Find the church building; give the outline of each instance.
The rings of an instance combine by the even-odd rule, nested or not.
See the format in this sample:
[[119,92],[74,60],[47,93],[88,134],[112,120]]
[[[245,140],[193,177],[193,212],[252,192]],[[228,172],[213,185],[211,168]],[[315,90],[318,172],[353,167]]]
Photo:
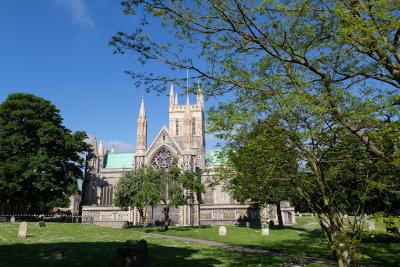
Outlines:
[[[138,226],[141,222],[138,211],[133,207],[128,210],[123,210],[113,205],[113,198],[114,190],[119,178],[125,171],[144,166],[151,166],[163,168],[169,167],[175,158],[183,170],[197,170],[202,172],[202,181],[205,187],[205,192],[192,203],[171,209],[170,214],[173,225],[186,226],[244,223],[248,222],[255,223],[259,222],[263,213],[247,204],[241,204],[236,201],[224,190],[223,186],[210,187],[209,184],[219,165],[213,151],[206,151],[204,107],[204,100],[200,89],[196,94],[196,104],[191,104],[187,94],[185,103],[179,106],[178,95],[174,93],[173,85],[171,85],[169,97],[169,122],[168,127],[162,127],[152,142],[148,146],[147,137],[147,119],[144,100],[142,99],[137,123],[136,144],[136,151],[131,153],[119,153],[113,148],[109,151],[105,151],[102,142],[98,143],[95,136],[92,141],[92,147],[96,157],[89,162],[90,180],[85,186],[85,193],[82,211],[82,222],[87,223],[92,223],[106,226],[121,227],[126,221]],[[163,220],[162,205],[151,208],[147,217],[150,223],[155,224],[159,223]],[[281,205],[284,222],[288,224],[294,223],[294,209],[286,205]]]

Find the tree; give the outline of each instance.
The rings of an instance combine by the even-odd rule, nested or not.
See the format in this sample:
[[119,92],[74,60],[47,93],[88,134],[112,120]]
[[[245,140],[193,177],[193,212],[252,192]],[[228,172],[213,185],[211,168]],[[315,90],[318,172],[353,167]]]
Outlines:
[[144,227],[147,227],[147,212],[149,207],[153,207],[160,202],[160,197],[163,191],[163,185],[160,183],[161,179],[161,173],[153,168],[138,168],[131,171],[126,172],[122,175],[117,184],[114,199],[115,205],[124,209],[131,207],[136,207],[138,210]]
[[9,211],[26,211],[30,212],[39,211],[46,211],[51,203],[61,202],[77,190],[77,179],[82,177],[83,160],[81,154],[89,151],[89,145],[84,141],[87,137],[85,133],[79,131],[74,133],[62,125],[62,119],[56,107],[47,100],[30,94],[17,93],[10,95],[0,106],[0,201],[6,205]]
[[277,124],[273,123],[266,123],[262,121],[257,121],[254,123],[237,129],[235,137],[227,140],[219,157],[224,158],[224,165],[220,167],[217,173],[218,180],[222,180],[235,199],[244,202],[249,200],[254,204],[261,206],[265,206],[272,203],[276,205],[279,226],[283,228],[283,222],[280,207],[280,201],[292,199],[295,197],[293,188],[291,182],[291,176],[297,175],[297,159],[294,149],[288,146],[287,137]]
[[[346,157],[347,148],[351,150],[351,155],[357,155],[357,166],[362,166],[364,156],[381,167],[400,170],[399,100],[400,74],[400,25],[398,1],[239,1],[186,1],[131,0],[122,2],[127,15],[143,14],[143,18],[132,34],[118,32],[109,43],[116,47],[115,53],[133,52],[143,64],[152,61],[162,62],[174,68],[191,70],[192,79],[202,79],[205,85],[202,89],[206,95],[217,96],[229,92],[230,103],[222,103],[213,113],[221,116],[215,121],[215,131],[221,130],[221,138],[235,137],[235,131],[256,117],[263,119],[272,115],[276,117],[296,152],[302,174],[295,181],[297,191],[316,215],[341,266],[355,265],[355,254],[341,244],[352,244],[343,233],[344,229],[340,213],[342,209],[335,200],[335,186],[351,188],[345,181],[346,172],[331,172],[330,165],[323,164],[333,147],[340,148],[341,153],[334,156]],[[151,89],[159,91],[173,78],[152,73],[128,72],[138,84],[144,83]],[[145,28],[151,23],[159,23],[173,40],[162,43],[162,38],[156,38]],[[356,174],[360,169],[362,175],[360,181],[367,182],[371,180],[365,168],[351,170]],[[379,185],[386,189],[391,183],[380,174],[376,178]],[[339,142],[338,133],[354,146],[344,147],[345,142]],[[364,207],[364,201],[356,201],[357,207]],[[302,183],[309,183],[312,189],[301,187]],[[335,185],[334,178],[338,178],[339,184]],[[363,192],[369,188],[363,187]]]
[[[248,194],[257,196],[260,185],[270,184],[273,177],[282,183],[288,182],[296,193],[304,200],[315,215],[325,233],[330,247],[341,265],[349,262],[353,265],[357,264],[357,251],[361,243],[366,212],[372,213],[383,207],[373,204],[377,197],[386,200],[385,211],[396,212],[400,194],[398,171],[387,166],[383,159],[373,157],[364,145],[342,127],[308,106],[297,96],[292,94],[270,103],[266,109],[261,98],[246,105],[231,102],[210,113],[211,129],[218,137],[226,140],[223,156],[227,157],[239,171],[249,169],[248,173],[260,171],[260,174],[253,173],[256,177],[265,175],[265,180],[249,184],[248,176],[233,174],[236,190],[253,190]],[[276,175],[282,166],[287,168],[287,175]],[[348,213],[354,216],[354,220],[346,219],[341,214]],[[266,164],[265,168],[259,167],[260,160]],[[297,164],[287,165],[293,158]],[[260,106],[264,112],[260,114]],[[263,123],[260,128],[259,119]],[[243,153],[243,157],[237,156]]]
[[[134,52],[143,64],[153,60],[162,62],[174,68],[190,70],[195,73],[190,79],[203,79],[205,83],[203,90],[207,95],[219,95],[230,92],[240,97],[244,94],[249,98],[264,95],[272,99],[289,91],[306,98],[308,104],[320,109],[321,113],[329,114],[333,120],[356,137],[371,153],[400,170],[398,119],[400,100],[400,34],[399,3],[395,1],[287,1],[221,1],[217,0],[184,2],[185,1],[128,0],[121,2],[127,15],[143,14],[142,19],[132,34],[118,32],[110,41],[117,53]],[[177,79],[155,73],[128,72],[138,84],[145,83],[149,89],[164,90],[166,82]],[[165,30],[174,41],[163,42],[146,29],[147,25],[159,23]],[[390,153],[381,145],[382,137],[378,132],[390,137],[394,145]]]
[[167,169],[158,169],[161,173],[161,183],[164,187],[164,191],[162,193],[160,197],[161,202],[164,206],[164,219],[163,230],[167,231],[170,223],[169,212],[171,207],[176,207],[180,205],[184,205],[194,203],[195,199],[200,193],[204,191],[204,188],[201,182],[201,173],[189,170],[182,171],[175,160],[171,166]]
[[125,173],[120,179],[117,185],[114,201],[117,206],[125,209],[129,207],[136,207],[140,214],[144,226],[146,226],[146,216],[148,208],[160,204],[164,205],[163,213],[164,215],[163,230],[167,231],[170,224],[169,212],[171,207],[176,207],[180,205],[185,205],[190,203],[194,203],[195,195],[203,191],[203,187],[201,183],[201,173],[190,171],[181,171],[175,161],[168,169],[157,169],[152,167],[144,168],[139,168]]

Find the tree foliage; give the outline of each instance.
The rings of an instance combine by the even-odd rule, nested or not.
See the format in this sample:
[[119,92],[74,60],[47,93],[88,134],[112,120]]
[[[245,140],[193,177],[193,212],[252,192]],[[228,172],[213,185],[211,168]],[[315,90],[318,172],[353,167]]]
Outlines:
[[[203,79],[205,94],[218,95],[229,92],[248,100],[262,96],[271,99],[283,94],[293,93],[301,97],[305,104],[315,107],[321,113],[327,114],[364,144],[372,154],[399,168],[399,125],[400,53],[399,40],[400,32],[399,5],[398,1],[262,1],[190,1],[129,0],[123,2],[125,15],[142,15],[142,20],[132,34],[118,32],[109,43],[115,47],[115,53],[134,52],[143,64],[153,60],[160,61],[174,68],[191,70],[194,74],[191,79]],[[149,89],[159,90],[166,88],[165,83],[175,78],[161,75],[128,71],[139,85],[144,82]],[[174,37],[174,42],[163,42],[146,29],[150,23],[158,23],[167,30],[169,37]],[[390,144],[388,150],[382,143],[384,135]]]
[[225,159],[225,164],[218,169],[217,176],[217,182],[222,182],[235,199],[242,202],[251,201],[251,203],[262,207],[272,203],[277,206],[278,218],[279,225],[283,227],[283,221],[280,212],[280,202],[286,200],[291,200],[298,199],[294,193],[292,182],[292,176],[297,175],[297,158],[294,149],[290,147],[286,136],[284,132],[277,123],[268,123],[261,121],[257,121],[249,125],[246,125],[236,130],[234,138],[226,138],[224,149],[220,151],[219,157]]
[[124,173],[119,180],[116,189],[114,197],[114,204],[119,207],[126,209],[130,207],[136,207],[140,214],[144,226],[146,226],[146,217],[148,208],[154,206],[159,203],[163,190],[163,186],[160,182],[160,173],[152,168],[138,168]]
[[0,201],[11,211],[35,211],[49,209],[49,203],[59,202],[68,197],[77,190],[77,179],[82,177],[83,160],[80,154],[89,151],[89,147],[85,140],[88,136],[83,132],[72,132],[62,125],[62,119],[56,107],[48,101],[30,94],[17,93],[10,95],[0,106]]
[[167,230],[170,222],[169,213],[170,208],[192,203],[196,200],[196,195],[204,191],[201,181],[201,174],[197,172],[187,170],[182,172],[175,160],[171,167],[167,169],[158,169],[150,167],[146,168],[139,168],[125,173],[118,182],[114,200],[116,205],[122,208],[135,207],[139,210],[144,227],[146,224],[146,216],[148,208],[160,204],[164,206],[164,229]]
[[[215,97],[229,92],[229,101],[211,110],[211,129],[217,136],[227,139],[239,137],[238,130],[258,120],[264,121],[273,116],[285,134],[298,159],[299,173],[292,181],[297,192],[304,199],[316,215],[341,266],[356,264],[354,243],[345,232],[341,211],[352,210],[359,218],[367,206],[368,198],[382,192],[392,202],[397,196],[396,182],[400,164],[400,136],[399,132],[400,116],[400,36],[399,1],[296,1],[239,1],[199,0],[195,1],[123,0],[125,15],[142,15],[142,19],[133,33],[118,32],[109,43],[115,47],[115,53],[133,52],[143,64],[152,61],[162,62],[173,68],[191,70],[191,79],[203,79],[203,93]],[[161,74],[129,72],[138,84],[145,83],[148,88],[158,91],[166,88],[165,83],[175,79]],[[159,23],[174,40],[170,42],[154,37],[147,27],[150,23]],[[360,233],[360,225],[355,223],[353,233]]]

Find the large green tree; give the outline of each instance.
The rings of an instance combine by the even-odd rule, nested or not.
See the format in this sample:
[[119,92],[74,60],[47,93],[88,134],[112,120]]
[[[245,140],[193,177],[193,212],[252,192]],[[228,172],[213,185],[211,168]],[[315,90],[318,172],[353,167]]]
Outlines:
[[[316,215],[341,266],[356,265],[351,248],[351,242],[344,233],[344,225],[340,215],[342,208],[336,200],[335,181],[345,181],[344,164],[337,165],[341,171],[334,172],[324,163],[328,156],[344,157],[349,149],[358,166],[365,160],[377,162],[375,166],[400,169],[399,129],[400,105],[400,37],[399,1],[321,1],[253,1],[221,0],[195,1],[123,0],[126,15],[144,15],[133,33],[117,33],[110,42],[116,49],[117,53],[134,52],[143,64],[153,60],[162,62],[174,68],[191,70],[191,79],[203,79],[203,93],[216,96],[229,92],[230,103],[221,104],[215,111],[220,117],[213,121],[215,132],[226,138],[235,137],[236,131],[246,121],[258,118],[264,119],[272,114],[276,116],[297,154],[304,175],[298,178],[296,189]],[[150,73],[127,72],[139,83],[145,83],[150,89],[161,90],[172,77]],[[371,178],[365,167],[352,169],[353,174],[358,173],[364,185],[376,185],[384,188],[390,185],[383,175],[377,175],[375,183],[367,183]],[[164,39],[154,35],[147,27],[159,22],[169,36]],[[310,192],[300,185],[307,182],[315,188]],[[358,199],[356,207],[364,206],[364,199]],[[334,149],[340,149],[341,153],[330,154]],[[345,137],[352,142],[338,142]],[[362,187],[365,193],[369,187]]]
[[130,207],[136,207],[138,210],[142,221],[143,227],[147,227],[147,214],[148,208],[157,205],[160,201],[160,197],[164,191],[163,184],[160,182],[162,173],[155,169],[151,168],[137,168],[122,175],[117,184],[114,199],[114,204],[119,207],[126,209]]
[[11,212],[16,211],[43,211],[49,208],[49,204],[59,202],[68,197],[77,190],[77,179],[82,178],[82,170],[83,164],[82,153],[89,152],[89,147],[85,140],[88,136],[83,132],[72,132],[62,124],[62,119],[57,108],[47,100],[30,94],[18,93],[10,95],[0,106],[0,200],[3,208]]
[[[357,252],[362,238],[365,215],[380,211],[396,214],[400,193],[398,172],[394,167],[390,167],[380,157],[372,157],[367,148],[353,135],[325,116],[321,116],[318,111],[309,107],[296,95],[290,94],[274,102],[269,103],[268,108],[263,107],[263,114],[258,111],[263,102],[254,101],[250,104],[229,103],[210,113],[211,128],[217,136],[226,140],[222,154],[233,167],[232,180],[236,183],[234,191],[249,190],[249,199],[253,193],[257,198],[261,185],[272,185],[275,180],[277,187],[290,192],[285,183],[289,183],[294,191],[304,200],[315,215],[326,235],[328,243],[341,265],[346,264],[357,265]],[[251,174],[264,180],[249,184]],[[346,213],[353,215],[352,220],[342,217]],[[378,198],[384,200],[384,205],[376,205]],[[266,190],[265,198],[273,195]],[[264,117],[260,128],[259,119]],[[288,164],[294,159],[297,164]],[[265,167],[259,162],[264,162]]]
[[[192,1],[128,0],[122,2],[126,15],[139,15],[141,19],[133,33],[118,32],[110,42],[117,53],[134,52],[143,64],[153,60],[162,62],[174,68],[187,69],[194,73],[191,79],[204,79],[203,91],[209,95],[218,95],[231,92],[239,97],[246,96],[250,102],[252,97],[266,96],[270,99],[289,91],[303,97],[307,104],[319,109],[320,113],[329,114],[333,120],[355,136],[374,155],[383,159],[400,170],[398,119],[400,99],[400,22],[398,10],[400,6],[399,1],[327,1],[323,0],[311,1],[294,0],[274,1],[201,0]],[[127,72],[139,83],[145,83],[149,89],[164,90],[166,82],[177,79],[156,73]],[[147,26],[159,23],[169,35],[164,41],[153,33]],[[382,144],[382,133],[395,144],[389,152]]]
[[168,230],[170,222],[169,214],[171,207],[193,203],[198,195],[204,190],[201,181],[201,173],[188,170],[182,171],[174,160],[174,163],[167,169],[149,167],[147,168],[138,168],[123,175],[117,184],[115,196],[114,200],[116,205],[123,208],[134,207],[138,209],[142,220],[145,226],[148,207],[150,207],[161,204],[163,207],[164,221],[162,226],[164,230]]
[[283,223],[280,206],[280,201],[297,199],[292,186],[292,176],[297,175],[297,158],[294,149],[290,145],[283,129],[279,129],[278,123],[266,123],[262,121],[258,121],[236,129],[235,135],[230,138],[226,136],[225,141],[225,145],[218,156],[224,160],[224,164],[218,169],[216,182],[222,182],[225,186],[232,194],[235,199],[243,202],[250,201],[254,204],[262,207],[268,204],[275,204],[277,208],[278,222],[280,227],[283,227]]

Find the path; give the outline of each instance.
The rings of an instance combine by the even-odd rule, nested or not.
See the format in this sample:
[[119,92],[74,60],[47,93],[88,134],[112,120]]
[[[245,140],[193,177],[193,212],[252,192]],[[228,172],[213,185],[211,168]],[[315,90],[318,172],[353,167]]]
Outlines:
[[[151,237],[167,239],[193,243],[197,243],[203,245],[221,248],[237,252],[244,253],[254,253],[261,254],[269,256],[274,256],[285,257],[291,256],[290,254],[278,252],[262,249],[248,248],[246,247],[219,242],[200,239],[186,237],[172,236],[169,235],[150,233],[145,234]],[[336,265],[336,261],[321,258],[313,257],[304,257],[305,262],[322,264],[329,265]]]

